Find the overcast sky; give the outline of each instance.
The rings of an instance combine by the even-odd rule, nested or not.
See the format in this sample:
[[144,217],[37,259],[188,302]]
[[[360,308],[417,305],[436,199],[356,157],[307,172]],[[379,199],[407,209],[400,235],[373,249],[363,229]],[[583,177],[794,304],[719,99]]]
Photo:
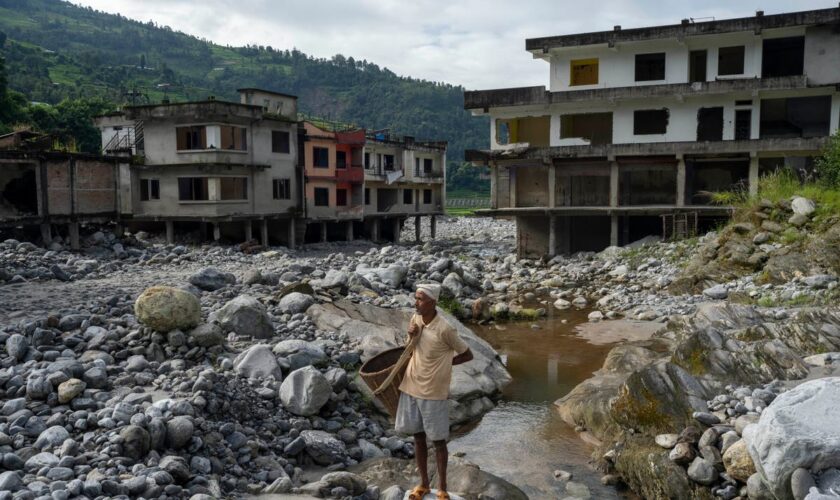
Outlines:
[[150,21],[221,44],[237,46],[248,44],[270,45],[280,49],[296,48],[310,55],[328,58],[338,53],[358,59],[366,59],[401,75],[462,85],[471,90],[548,84],[548,63],[533,59],[524,49],[525,38],[607,30],[618,24],[625,28],[678,23],[685,17],[721,19],[754,15],[756,9],[772,14],[790,11],[837,7],[837,0],[799,0],[795,2],[776,0],[712,0],[704,2],[635,0],[468,0],[318,0],[314,1],[240,0],[234,2],[218,0],[70,0],[75,3],[145,22]]

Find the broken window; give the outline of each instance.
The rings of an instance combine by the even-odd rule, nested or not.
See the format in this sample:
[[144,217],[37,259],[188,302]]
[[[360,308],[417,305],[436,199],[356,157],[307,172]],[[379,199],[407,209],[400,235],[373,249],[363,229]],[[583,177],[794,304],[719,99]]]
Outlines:
[[723,107],[712,107],[710,108],[699,108],[698,114],[697,141],[720,141],[723,137]]
[[696,50],[690,51],[689,58],[689,83],[700,82],[705,82],[707,78],[707,50]]
[[761,100],[760,119],[760,138],[777,137],[817,137],[829,135],[830,121],[831,96],[815,96],[811,97],[768,99]]
[[573,60],[570,61],[570,86],[587,85],[593,85],[598,83],[599,73],[599,62],[597,58]]
[[346,206],[347,204],[347,190],[345,189],[336,189],[336,205],[339,206]]
[[247,187],[247,178],[243,177],[222,177],[220,180],[220,200],[248,200]]
[[320,188],[316,187],[314,190],[314,206],[329,206],[329,188]]
[[209,200],[208,187],[208,178],[200,177],[184,177],[178,178],[179,194],[179,201],[204,201]]
[[798,75],[802,75],[804,70],[804,36],[773,39],[767,39],[763,40],[762,58],[762,76],[766,78]]
[[243,151],[247,150],[246,129],[242,127],[228,126],[220,126],[220,147],[224,150],[232,150]]
[[423,172],[426,174],[431,174],[433,170],[433,159],[427,158],[423,160]]
[[317,168],[329,168],[329,149],[321,147],[313,147],[313,166]]
[[281,179],[273,179],[273,198],[277,200],[286,200],[291,199],[290,179],[286,178]]
[[674,164],[653,164],[646,165],[642,164],[634,165],[620,165],[619,193],[619,204],[623,206],[628,205],[658,205],[662,204],[669,205],[676,203],[676,169]]
[[731,47],[723,47],[718,49],[718,75],[740,75],[744,73],[745,46],[733,46]]
[[533,147],[547,147],[549,143],[550,116],[546,116],[504,119],[496,119],[496,143],[501,144],[527,143]]
[[747,109],[741,109],[735,111],[735,140],[747,140],[751,138],[751,110]]
[[159,187],[160,183],[159,179],[140,179],[140,197],[141,201],[160,200]]
[[176,144],[177,150],[199,150],[207,148],[206,133],[206,127],[202,126],[188,126],[186,127],[176,127]]
[[578,138],[587,140],[593,145],[612,144],[613,118],[611,113],[586,113],[584,114],[561,115],[561,126],[560,135],[561,139]]
[[370,205],[370,188],[364,188],[364,201],[365,205]]
[[290,153],[290,135],[288,131],[272,131],[272,153]]
[[413,190],[409,189],[403,189],[403,203],[406,204],[412,204],[413,202]]
[[426,204],[431,204],[432,202],[432,190],[430,189],[424,189],[423,192],[423,203]]
[[364,167],[365,169],[369,169],[371,168],[370,157],[371,156],[369,152],[365,152],[364,155]]
[[394,159],[394,155],[390,154],[385,154],[384,156],[383,154],[384,162],[384,169],[386,170],[393,171],[395,167]]
[[669,117],[669,112],[667,108],[662,109],[648,110],[638,110],[634,111],[634,135],[653,135],[666,133]]
[[665,53],[652,53],[650,54],[637,54],[635,57],[635,81],[653,81],[665,79]]
[[343,169],[347,167],[347,156],[345,151],[336,151],[336,168],[338,168]]

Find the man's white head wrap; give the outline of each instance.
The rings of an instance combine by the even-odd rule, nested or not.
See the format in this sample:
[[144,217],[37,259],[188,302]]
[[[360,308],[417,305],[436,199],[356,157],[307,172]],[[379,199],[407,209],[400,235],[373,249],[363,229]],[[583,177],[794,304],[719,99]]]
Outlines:
[[430,298],[437,302],[440,296],[441,286],[437,284],[433,284],[429,283],[427,284],[419,284],[416,286],[416,290],[424,294]]

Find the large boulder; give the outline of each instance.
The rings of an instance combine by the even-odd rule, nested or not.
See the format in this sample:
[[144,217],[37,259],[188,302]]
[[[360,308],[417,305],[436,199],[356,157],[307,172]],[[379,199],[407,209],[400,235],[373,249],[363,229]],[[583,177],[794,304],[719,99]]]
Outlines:
[[346,456],[347,452],[345,444],[333,435],[327,432],[318,430],[305,430],[300,433],[300,436],[303,440],[305,444],[305,450],[315,463],[326,466],[336,463],[342,462]]
[[780,395],[763,411],[758,423],[746,427],[743,437],[750,455],[761,478],[777,498],[786,500],[792,498],[790,482],[793,472],[800,467],[816,472],[829,468],[840,466],[840,419],[836,417],[840,412],[840,377],[829,377],[806,382],[787,392]]
[[135,315],[140,322],[159,332],[166,332],[176,329],[188,329],[197,325],[201,319],[201,308],[198,299],[193,295],[181,289],[165,286],[154,286],[145,290],[135,301]]
[[216,323],[206,323],[198,326],[188,332],[190,338],[194,344],[203,347],[212,347],[218,345],[222,345],[224,342],[224,332],[220,326]]
[[212,267],[208,267],[189,277],[189,282],[193,285],[205,291],[214,291],[235,283],[236,279],[234,275],[229,273],[224,273]]
[[279,393],[282,402],[287,410],[294,414],[302,416],[308,416],[316,414],[329,399],[332,392],[331,384],[317,369],[311,366],[307,366],[291,372],[281,385]]
[[298,339],[290,339],[277,343],[272,350],[276,354],[287,359],[292,371],[302,367],[320,363],[324,361],[328,358],[327,354],[318,346],[313,343]]
[[282,380],[282,370],[270,346],[263,344],[259,344],[253,346],[239,354],[234,360],[234,370],[238,375],[248,378],[262,378],[273,377],[277,380]]
[[274,333],[274,328],[264,306],[253,297],[246,295],[240,295],[228,302],[221,308],[210,315],[210,321],[217,321],[223,330],[227,332],[234,332],[239,335],[247,335],[259,339],[271,338]]
[[281,298],[278,304],[279,308],[283,312],[292,314],[305,312],[315,301],[311,296],[298,292],[291,292]]

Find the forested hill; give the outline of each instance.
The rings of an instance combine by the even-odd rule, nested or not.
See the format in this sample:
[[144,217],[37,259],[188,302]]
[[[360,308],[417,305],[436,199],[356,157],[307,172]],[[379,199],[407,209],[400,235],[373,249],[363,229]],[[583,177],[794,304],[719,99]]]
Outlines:
[[485,148],[489,136],[487,119],[473,118],[463,108],[463,87],[399,76],[373,63],[336,55],[331,60],[314,58],[299,51],[262,46],[226,47],[151,23],[144,23],[55,0],[0,0],[0,55],[5,57],[9,89],[23,93],[30,101],[57,103],[65,98],[100,97],[117,104],[134,100],[139,103],[160,101],[166,91],[170,100],[204,99],[209,95],[237,101],[236,88],[257,87],[299,95],[300,111],[372,128],[390,128],[393,132],[428,139],[449,140],[449,160],[462,161],[464,148]]

